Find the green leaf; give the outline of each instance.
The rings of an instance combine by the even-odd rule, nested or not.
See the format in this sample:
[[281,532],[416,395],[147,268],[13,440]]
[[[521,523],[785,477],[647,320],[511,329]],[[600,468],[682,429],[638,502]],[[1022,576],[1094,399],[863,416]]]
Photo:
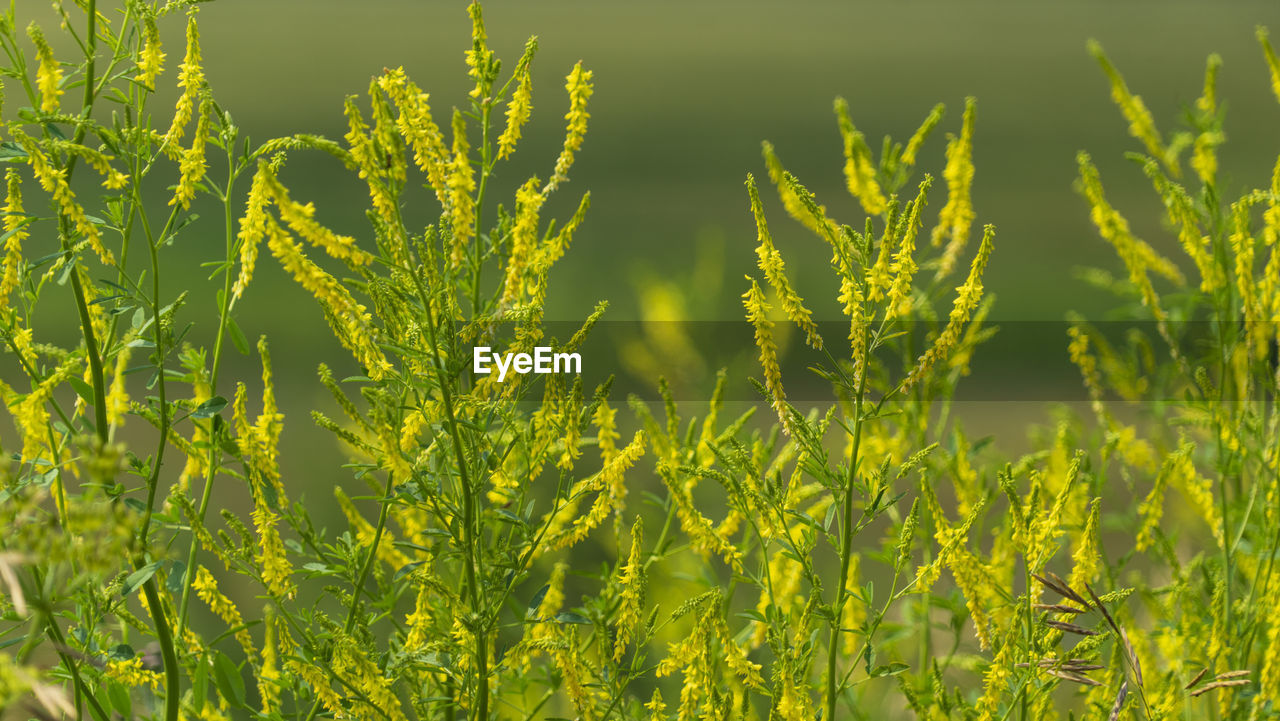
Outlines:
[[876,667],[870,674],[871,678],[880,677],[894,676],[902,673],[910,668],[908,664],[897,662]]
[[214,680],[219,692],[226,701],[234,707],[242,709],[245,705],[245,686],[238,667],[221,651],[213,650]]
[[550,587],[549,583],[542,586],[533,596],[529,602],[526,618],[531,618],[535,616],[544,598],[548,592]]
[[111,707],[125,718],[132,718],[132,704],[129,692],[123,685],[115,681],[110,681],[107,685],[107,696]]
[[4,141],[0,143],[0,162],[6,162],[25,161],[29,156],[27,152],[18,144],[12,141]]
[[233,318],[228,317],[227,322],[227,328],[230,333],[232,342],[238,352],[243,355],[250,355],[250,349],[249,344],[243,332]]
[[578,614],[570,612],[561,612],[555,617],[555,621],[559,623],[586,625],[591,625],[591,621],[588,619]]
[[128,597],[148,580],[153,577],[159,565],[158,561],[146,565],[129,575],[126,579],[121,592],[122,597]]
[[219,396],[215,396],[203,402],[192,412],[191,417],[199,419],[208,418],[217,415],[228,403],[226,398]]
[[202,662],[197,664],[195,674],[193,678],[192,684],[193,704],[195,708],[203,708],[207,695],[208,679],[207,664]]
[[92,387],[82,379],[78,377],[72,377],[67,379],[76,392],[85,402],[88,406],[93,407],[95,404],[95,395]]

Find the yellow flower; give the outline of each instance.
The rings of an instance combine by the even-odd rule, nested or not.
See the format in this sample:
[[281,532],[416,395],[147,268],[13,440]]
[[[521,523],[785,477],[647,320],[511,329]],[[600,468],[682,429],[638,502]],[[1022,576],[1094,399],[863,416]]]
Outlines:
[[627,562],[621,570],[618,583],[622,590],[617,614],[615,620],[616,632],[613,657],[615,662],[621,661],[627,645],[631,640],[635,639],[640,621],[640,613],[644,605],[646,578],[643,558],[643,527],[641,517],[637,516],[632,528],[632,544]]
[[935,277],[940,278],[950,273],[968,241],[969,232],[975,217],[971,196],[972,183],[975,171],[972,159],[973,147],[973,130],[976,101],[971,97],[966,100],[960,136],[950,138],[946,152],[947,163],[943,172],[943,177],[947,184],[949,198],[939,214],[938,224],[933,231],[931,242],[935,247],[941,245],[944,238],[949,238]]
[[446,181],[449,202],[448,207],[453,235],[451,244],[450,261],[454,268],[461,266],[466,248],[475,231],[475,213],[474,200],[470,194],[475,191],[474,175],[470,160],[465,120],[461,112],[455,108],[452,121],[453,137],[453,156]]
[[7,198],[4,208],[3,228],[7,236],[4,248],[3,271],[0,277],[0,305],[8,307],[8,299],[12,292],[19,287],[20,279],[20,268],[23,260],[22,249],[22,241],[28,237],[27,222],[22,200],[21,177],[13,167],[6,169]]
[[[548,543],[542,547],[542,552],[559,550],[573,545],[580,541],[603,522],[611,510],[615,510],[614,501],[621,495],[616,487],[622,485],[625,473],[645,453],[645,435],[643,431],[637,431],[632,441],[594,476],[578,483],[570,492],[571,501],[560,509],[547,533]],[[578,501],[584,494],[599,491],[588,512],[575,518]],[[573,522],[566,528],[562,527],[570,518]]]
[[1266,28],[1262,27],[1258,27],[1256,31],[1256,35],[1259,42],[1263,49],[1265,58],[1270,72],[1270,76],[1273,92],[1280,101],[1280,63],[1268,39],[1268,32]]
[[790,174],[785,170],[772,145],[766,141],[762,143],[762,152],[769,177],[789,215],[829,242],[833,242],[837,234],[834,224],[826,216],[825,206],[808,207],[800,195],[788,181]]
[[60,65],[53,55],[52,49],[48,43],[38,25],[33,22],[27,27],[27,32],[35,47],[38,60],[36,75],[42,112],[55,113],[59,112],[59,98],[63,93],[62,85],[63,75]]
[[845,164],[844,171],[849,192],[858,199],[867,215],[880,216],[888,207],[884,194],[875,177],[877,170],[873,162],[870,151],[861,132],[857,131],[852,123],[846,101],[842,97],[835,100],[835,108],[844,145]]
[[597,407],[593,417],[593,422],[597,428],[597,445],[600,450],[602,460],[606,465],[617,455],[616,443],[621,437],[617,430],[615,417],[617,410],[610,407],[603,399]]
[[565,118],[568,122],[563,148],[557,159],[553,175],[548,184],[546,192],[553,190],[561,183],[567,180],[567,173],[574,161],[576,152],[580,150],[587,128],[587,122],[590,116],[586,109],[588,101],[593,92],[592,78],[593,72],[584,70],[579,61],[566,79],[566,88],[570,97],[570,108]]
[[211,117],[213,110],[213,102],[207,96],[201,104],[195,133],[190,148],[182,152],[180,162],[180,178],[173,197],[168,205],[180,205],[185,209],[189,209],[190,201],[194,198],[197,184],[204,178],[206,170],[206,148],[211,130]]
[[470,92],[470,96],[477,99],[488,95],[492,84],[492,69],[494,54],[487,46],[487,36],[483,21],[481,3],[473,1],[468,6],[468,13],[472,21],[472,49],[466,52],[466,63],[469,69],[468,74],[476,81],[476,85]]
[[163,63],[166,57],[162,49],[162,45],[157,27],[153,15],[147,15],[144,20],[143,44],[138,56],[137,67],[139,72],[135,79],[151,90],[155,90],[155,81],[163,70]]
[[523,55],[517,66],[514,76],[517,85],[508,103],[506,114],[506,126],[498,141],[498,159],[505,159],[512,154],[521,136],[522,129],[531,116],[532,106],[532,87],[530,65],[533,56],[537,49],[537,37],[532,37],[528,41]]
[[76,201],[76,197],[66,180],[64,170],[55,168],[50,159],[31,138],[18,130],[13,136],[28,154],[28,160],[35,176],[42,188],[52,196],[59,211],[70,223],[73,229],[84,237],[105,265],[114,265],[113,255],[104,247],[98,226],[90,221],[82,206]]
[[237,607],[224,595],[219,591],[216,581],[210,572],[205,567],[199,567],[191,587],[196,591],[198,597],[209,606],[218,617],[226,624],[229,629],[238,629],[234,635],[247,655],[253,655],[254,651],[251,639],[244,625],[244,621]]
[[778,360],[777,348],[773,335],[773,323],[767,317],[769,307],[764,298],[763,293],[754,279],[749,278],[751,286],[743,296],[748,320],[755,326],[755,340],[760,353],[760,359],[765,381],[765,385],[772,397],[772,405],[785,431],[790,434],[791,419],[789,418]]
[[925,141],[943,117],[946,107],[940,103],[934,107],[921,125],[909,140],[899,160],[905,165],[910,166],[915,164],[917,154]]
[[511,249],[506,268],[503,293],[500,302],[501,307],[508,307],[517,302],[525,291],[524,276],[531,266],[538,239],[539,212],[547,196],[538,189],[538,178],[532,177],[516,192],[516,215],[511,231]]
[[113,428],[121,425],[124,415],[129,411],[129,397],[126,384],[128,364],[132,350],[127,344],[117,349],[111,385],[106,399],[108,424]]
[[915,248],[915,239],[920,226],[920,210],[926,202],[927,192],[932,182],[932,177],[926,176],[919,186],[918,195],[905,211],[901,222],[906,225],[896,234],[899,238],[898,247],[889,270],[893,280],[888,292],[887,318],[904,317],[910,315],[912,281],[917,266],[912,256]]
[[186,53],[183,61],[180,65],[178,85],[182,90],[177,101],[173,120],[164,140],[167,153],[174,154],[178,153],[177,145],[185,133],[185,128],[195,111],[195,101],[204,84],[199,35],[195,14],[193,12],[188,19],[186,34]]
[[370,253],[359,248],[354,238],[337,234],[314,220],[315,209],[313,203],[301,204],[291,199],[286,188],[281,184],[273,172],[268,171],[262,182],[266,193],[278,208],[281,219],[300,236],[335,259],[342,261],[355,270],[370,265],[374,259]]
[[1179,169],[1166,149],[1150,112],[1145,106],[1141,97],[1132,94],[1120,74],[1110,62],[1097,42],[1091,40],[1088,45],[1089,51],[1099,63],[1110,81],[1112,92],[1112,99],[1130,124],[1129,131],[1132,136],[1143,143],[1151,155],[1163,162],[1175,177],[1179,175]]
[[241,269],[232,289],[232,304],[240,298],[252,278],[256,263],[260,241],[266,233],[267,225],[266,205],[269,201],[268,184],[273,178],[268,162],[260,161],[249,191],[244,215],[240,218],[237,239],[239,247]]
[[291,599],[297,590],[291,579],[292,567],[285,555],[285,549],[276,527],[279,516],[269,509],[259,493],[254,510],[251,515],[259,538],[259,548],[258,561],[261,567],[264,585],[275,597]]
[[142,669],[142,657],[134,657],[127,660],[111,659],[107,660],[104,671],[107,676],[127,687],[148,686],[154,691],[159,689],[161,676],[158,672]]
[[903,389],[908,388],[919,382],[928,372],[936,362],[947,357],[958,341],[975,308],[977,307],[983,292],[982,277],[991,253],[995,229],[989,224],[985,227],[983,237],[977,254],[972,262],[969,275],[964,284],[957,288],[957,294],[947,324],[927,352],[920,357],[915,367],[903,382]]
[[357,302],[343,285],[305,256],[301,247],[275,221],[267,218],[267,230],[268,246],[284,268],[300,285],[314,296],[325,312],[326,318],[338,339],[365,368],[369,377],[374,380],[380,379],[391,367],[375,340],[375,332],[371,325],[372,319],[366,308]]
[[429,102],[429,95],[420,91],[406,76],[402,67],[383,74],[378,81],[379,85],[399,111],[396,121],[397,128],[402,136],[414,150],[415,163],[427,176],[439,202],[443,205],[447,204],[446,183],[449,160],[441,131],[432,117]]
[[786,315],[804,332],[807,344],[820,351],[824,347],[816,324],[812,319],[811,312],[804,306],[801,298],[792,286],[787,276],[781,255],[773,244],[753,177],[748,173],[746,184],[748,189],[751,207],[758,231],[758,244],[757,248],[758,264],[777,295]]

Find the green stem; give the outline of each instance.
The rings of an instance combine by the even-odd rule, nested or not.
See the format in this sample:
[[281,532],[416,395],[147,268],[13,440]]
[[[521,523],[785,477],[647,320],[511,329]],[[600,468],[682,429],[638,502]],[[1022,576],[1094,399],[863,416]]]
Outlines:
[[472,305],[473,317],[479,316],[482,295],[480,287],[483,258],[483,249],[481,241],[481,235],[483,227],[481,222],[487,185],[492,170],[490,155],[490,118],[492,98],[485,98],[481,113],[482,134],[481,155],[481,176],[478,189],[475,214],[475,245],[473,250]]
[[[834,719],[839,686],[837,682],[837,664],[840,638],[841,610],[848,594],[847,585],[852,553],[853,531],[853,504],[863,417],[863,409],[867,380],[867,368],[856,369],[859,374],[854,409],[852,449],[845,483],[843,503],[842,542],[840,557],[841,567],[835,605],[833,609],[827,659],[826,688],[826,719]],[[863,341],[863,359],[868,355],[869,337]]]
[[[233,216],[231,208],[231,197],[237,172],[232,152],[234,146],[229,142],[227,146],[228,168],[228,181],[223,195],[224,213],[225,250],[228,265],[224,270],[224,283],[221,301],[219,323],[214,345],[212,365],[209,380],[209,391],[212,396],[216,394],[225,336],[230,316],[232,281],[231,258],[234,251]],[[187,556],[178,615],[178,633],[185,629],[187,621],[191,587],[194,579],[198,542],[193,533]],[[209,453],[206,465],[206,477],[197,514],[198,521],[203,523],[209,504],[213,485],[220,461],[220,455],[218,445],[211,432]]]

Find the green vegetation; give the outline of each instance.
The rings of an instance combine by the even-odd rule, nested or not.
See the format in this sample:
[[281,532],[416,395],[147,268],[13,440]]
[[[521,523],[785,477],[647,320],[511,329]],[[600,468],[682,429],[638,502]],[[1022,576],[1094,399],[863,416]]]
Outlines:
[[[343,143],[308,133],[252,142],[206,80],[194,2],[55,3],[75,61],[59,58],[42,27],[11,8],[0,19],[6,106],[0,157],[7,165],[0,276],[3,400],[13,423],[0,497],[0,712],[18,718],[506,719],[1181,718],[1261,719],[1280,715],[1280,373],[1275,362],[1280,301],[1280,162],[1270,185],[1229,199],[1218,183],[1223,124],[1215,55],[1183,130],[1166,134],[1095,43],[1091,46],[1140,151],[1125,180],[1151,185],[1186,261],[1173,262],[1134,233],[1089,154],[1079,154],[1077,189],[1124,271],[1086,276],[1130,328],[1121,344],[1080,318],[1061,341],[1090,397],[1087,418],[1055,408],[1030,453],[1010,456],[999,439],[970,439],[955,393],[995,332],[983,277],[1001,242],[973,207],[976,100],[953,122],[939,104],[908,139],[872,149],[843,99],[834,103],[845,183],[860,212],[844,224],[782,164],[787,147],[763,143],[763,179],[745,178],[759,268],[740,288],[759,363],[758,401],[734,415],[721,371],[706,403],[678,402],[666,379],[652,378],[660,404],[612,397],[610,380],[588,388],[580,375],[475,375],[471,350],[578,352],[606,314],[605,302],[561,338],[545,318],[553,270],[589,213],[590,194],[573,190],[565,217],[550,219],[583,151],[595,78],[581,61],[567,70],[564,99],[533,94],[536,38],[506,67],[491,49],[479,3],[470,4],[469,94],[449,115],[400,68],[372,77],[365,95],[345,99]],[[307,368],[273,366],[266,337],[251,344],[240,323],[275,310],[249,291],[266,266],[293,279],[349,357]],[[283,471],[285,415],[275,379],[285,374],[330,397],[306,409],[349,460],[318,478]],[[359,182],[367,225],[358,238],[332,231],[325,214],[287,183],[286,163],[310,155],[343,168]],[[500,201],[497,178],[510,169],[535,108],[566,107],[556,160]],[[218,208],[222,258],[203,267],[218,287],[210,299],[187,292],[194,202]],[[789,402],[783,357],[801,341],[824,360],[812,369],[832,388],[831,403]],[[764,177],[813,245],[791,249],[760,199]],[[796,283],[787,262],[816,248],[830,257],[829,286]],[[185,17],[186,38],[175,80],[161,30]],[[937,128],[947,129],[944,163],[931,174],[921,169]],[[679,290],[657,281],[641,291],[677,315]],[[60,305],[74,308],[79,338],[47,325]],[[1280,63],[1260,29],[1264,58],[1280,101]],[[233,378],[232,353],[255,359],[261,373]],[[831,304],[844,314],[834,334],[812,309]],[[173,105],[155,97],[164,81],[179,88]]]

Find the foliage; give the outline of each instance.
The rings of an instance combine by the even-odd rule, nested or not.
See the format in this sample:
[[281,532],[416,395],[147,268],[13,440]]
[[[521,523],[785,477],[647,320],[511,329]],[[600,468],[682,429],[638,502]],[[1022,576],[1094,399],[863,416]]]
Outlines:
[[[543,316],[551,272],[587,216],[587,193],[560,223],[544,216],[583,148],[594,78],[579,62],[566,76],[565,142],[546,176],[519,183],[508,206],[492,197],[532,115],[535,37],[507,75],[489,45],[480,4],[471,3],[470,98],[439,123],[430,98],[399,68],[372,78],[366,98],[346,98],[344,143],[305,133],[256,143],[245,138],[204,77],[195,3],[130,0],[107,12],[86,0],[57,8],[78,60],[61,62],[44,30],[10,9],[0,20],[10,102],[0,156],[7,163],[0,320],[8,375],[0,393],[18,432],[0,482],[0,709],[42,718],[565,718],[979,718],[1275,716],[1280,684],[1280,579],[1272,572],[1280,542],[1280,427],[1275,325],[1280,309],[1280,163],[1270,186],[1224,201],[1215,149],[1225,140],[1214,56],[1185,130],[1166,136],[1095,44],[1114,99],[1145,152],[1129,156],[1155,190],[1198,281],[1139,237],[1107,198],[1098,167],[1082,152],[1078,186],[1101,236],[1115,247],[1127,276],[1088,272],[1132,325],[1118,344],[1105,326],[1074,320],[1063,348],[1081,370],[1092,418],[1061,411],[1030,454],[1010,458],[988,439],[970,440],[953,405],[956,389],[992,332],[983,280],[996,234],[973,210],[976,103],[968,99],[938,175],[914,177],[921,151],[945,116],[938,105],[909,139],[873,153],[842,100],[835,103],[847,188],[863,212],[859,224],[838,223],[765,142],[763,167],[783,209],[829,249],[840,326],[819,322],[789,273],[754,176],[746,178],[759,270],[742,293],[763,377],[755,386],[772,413],[728,415],[723,371],[707,404],[680,403],[659,379],[660,409],[631,397],[633,421],[618,418],[609,382],[587,389],[578,375],[487,377],[472,371],[471,349],[578,351],[606,310],[602,302],[569,338],[553,338]],[[308,410],[350,459],[319,482],[284,472],[279,449],[286,422],[266,339],[251,347],[235,318],[264,304],[252,293],[263,243],[281,269],[312,297],[355,373],[316,369],[333,404]],[[368,186],[367,228],[360,239],[335,232],[288,187],[287,157],[317,151]],[[196,207],[217,207],[222,244],[212,305],[181,290]],[[787,325],[824,361],[813,369],[834,389],[833,402],[805,408],[787,399]],[[185,49],[174,80],[160,29],[186,15]],[[227,377],[229,350],[258,358],[261,380]],[[69,343],[42,319],[71,303],[79,332]],[[176,81],[177,102],[157,108],[156,87]],[[1259,32],[1278,98],[1280,66]],[[425,226],[408,211],[426,206],[440,212]],[[329,508],[345,517],[346,530],[326,529]]]

